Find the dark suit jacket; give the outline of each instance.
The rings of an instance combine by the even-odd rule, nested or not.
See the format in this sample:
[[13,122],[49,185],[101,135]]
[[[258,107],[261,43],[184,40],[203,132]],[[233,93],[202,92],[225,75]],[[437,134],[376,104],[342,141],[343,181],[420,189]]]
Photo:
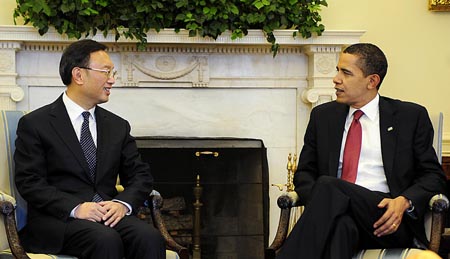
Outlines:
[[[445,193],[445,176],[439,163],[434,149],[432,145],[434,132],[427,112],[425,108],[417,104],[395,100],[385,97],[380,97],[379,105],[382,158],[387,181],[392,197],[402,195],[411,200],[415,206],[415,210],[418,220],[406,219],[421,242],[427,244],[423,229],[423,216],[428,206],[429,199],[436,193]],[[300,155],[297,172],[294,177],[295,190],[299,195],[303,204],[307,203],[316,179],[322,175],[337,176],[341,146],[345,123],[349,108],[348,105],[331,102],[315,107],[312,111],[304,139],[304,145]]]
[[[18,125],[15,156],[15,164],[16,168],[15,181],[19,192],[28,203],[28,217],[27,224],[21,232],[21,238],[25,246],[35,251],[58,253],[61,248],[66,223],[69,219],[70,212],[78,205],[91,200],[95,192],[99,193],[104,200],[118,199],[132,205],[134,213],[152,190],[153,179],[150,173],[148,165],[141,161],[134,138],[130,136],[130,126],[127,121],[100,107],[96,107],[97,137],[97,165],[96,180],[93,184],[89,177],[89,168],[61,97],[53,103],[36,110],[22,117]],[[126,190],[118,194],[115,187],[118,174],[122,184]]]

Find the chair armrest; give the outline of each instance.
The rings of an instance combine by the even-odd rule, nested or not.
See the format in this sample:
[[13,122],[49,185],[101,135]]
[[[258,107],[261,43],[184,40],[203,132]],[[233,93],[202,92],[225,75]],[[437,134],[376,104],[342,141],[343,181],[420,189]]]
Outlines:
[[432,213],[432,219],[430,240],[429,249],[437,253],[439,249],[441,241],[445,228],[446,214],[448,210],[449,206],[449,201],[447,197],[442,194],[437,194],[430,199],[429,203],[429,207]]
[[438,194],[436,195],[435,195],[430,199],[429,204],[430,210],[433,212],[439,213],[446,212],[449,208],[449,203],[450,205],[448,198],[443,194]]
[[299,197],[297,193],[294,191],[290,191],[292,192],[287,192],[283,194],[277,199],[277,203],[279,207],[279,208],[284,209],[300,206],[299,201]]
[[12,202],[6,199],[0,201],[0,210],[3,215],[6,234],[11,251],[15,258],[20,259],[29,259],[23,247],[21,246],[16,226],[15,213],[15,207]]
[[265,250],[265,259],[271,258],[275,258],[276,252],[280,249],[284,242],[288,234],[289,225],[291,213],[291,208],[298,206],[300,206],[298,194],[294,191],[290,191],[292,192],[287,192],[283,194],[277,199],[277,203],[281,210],[278,228],[273,241],[271,245]]
[[150,209],[155,227],[160,231],[166,242],[168,249],[177,252],[181,259],[189,259],[189,253],[188,249],[182,246],[175,241],[168,232],[166,226],[164,222],[161,214],[161,210],[163,203],[163,199],[161,195],[157,192],[152,192],[149,197],[149,203]]

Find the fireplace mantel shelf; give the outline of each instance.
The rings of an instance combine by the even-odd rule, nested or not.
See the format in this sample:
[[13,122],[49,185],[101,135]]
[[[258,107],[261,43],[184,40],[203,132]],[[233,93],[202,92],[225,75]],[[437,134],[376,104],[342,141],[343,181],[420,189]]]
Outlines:
[[[172,29],[164,29],[159,32],[151,31],[147,34],[147,41],[151,44],[155,43],[168,44],[210,44],[255,45],[269,45],[264,34],[261,30],[249,30],[248,35],[240,39],[232,40],[230,32],[225,32],[215,40],[207,37],[190,37],[188,30],[182,30],[177,33]],[[364,31],[360,30],[334,31],[325,31],[321,36],[317,36],[306,39],[299,37],[293,37],[294,30],[275,30],[274,34],[277,40],[280,45],[291,45],[295,46],[308,45],[344,45],[358,42]],[[75,39],[70,39],[64,35],[60,35],[56,30],[51,28],[47,33],[41,36],[33,26],[11,26],[5,25],[0,27],[0,42],[46,42],[61,43],[73,41]],[[122,44],[127,43],[136,43],[136,40],[120,38],[116,43],[114,33],[109,33],[105,38],[100,32],[90,38],[101,42]]]

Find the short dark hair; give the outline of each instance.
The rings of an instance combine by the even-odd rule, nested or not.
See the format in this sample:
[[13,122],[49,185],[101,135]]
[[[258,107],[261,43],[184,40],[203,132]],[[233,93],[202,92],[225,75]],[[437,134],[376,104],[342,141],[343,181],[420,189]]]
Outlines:
[[349,46],[342,52],[358,56],[359,59],[357,63],[358,66],[362,71],[365,77],[372,74],[378,74],[380,78],[380,81],[377,87],[378,90],[387,72],[388,65],[386,57],[382,50],[378,47],[372,44],[368,43],[358,43]]
[[72,71],[74,67],[85,67],[89,66],[90,56],[91,53],[102,50],[106,50],[107,47],[103,44],[99,43],[96,41],[88,39],[84,39],[73,43],[68,46],[63,52],[60,62],[59,72],[62,80],[65,85],[70,85],[72,78]]

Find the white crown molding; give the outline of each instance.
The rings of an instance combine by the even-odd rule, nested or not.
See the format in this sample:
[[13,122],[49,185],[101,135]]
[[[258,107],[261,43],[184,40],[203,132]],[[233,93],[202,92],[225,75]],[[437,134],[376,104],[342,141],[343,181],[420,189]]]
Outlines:
[[[190,38],[187,30],[182,30],[176,34],[173,29],[164,29],[159,32],[151,31],[147,33],[147,40],[149,44],[163,43],[168,44],[208,44],[219,45],[223,44],[240,45],[269,45],[264,34],[261,30],[249,30],[248,35],[240,39],[232,40],[230,36],[231,32],[225,32],[215,40],[207,37],[205,38],[199,36]],[[284,45],[300,46],[305,45],[346,45],[358,42],[365,31],[359,30],[352,30],[326,31],[320,36],[315,36],[305,39],[300,36],[293,37],[294,30],[275,30],[274,34],[279,44]],[[0,41],[38,42],[47,42],[60,43],[75,41],[71,39],[64,35],[60,35],[55,29],[50,28],[48,32],[41,36],[35,27],[29,26],[0,25]],[[104,43],[116,43],[115,37],[112,32],[105,37],[100,33],[97,33],[97,35],[88,37]],[[138,41],[122,38],[120,38],[117,43],[135,43]]]

